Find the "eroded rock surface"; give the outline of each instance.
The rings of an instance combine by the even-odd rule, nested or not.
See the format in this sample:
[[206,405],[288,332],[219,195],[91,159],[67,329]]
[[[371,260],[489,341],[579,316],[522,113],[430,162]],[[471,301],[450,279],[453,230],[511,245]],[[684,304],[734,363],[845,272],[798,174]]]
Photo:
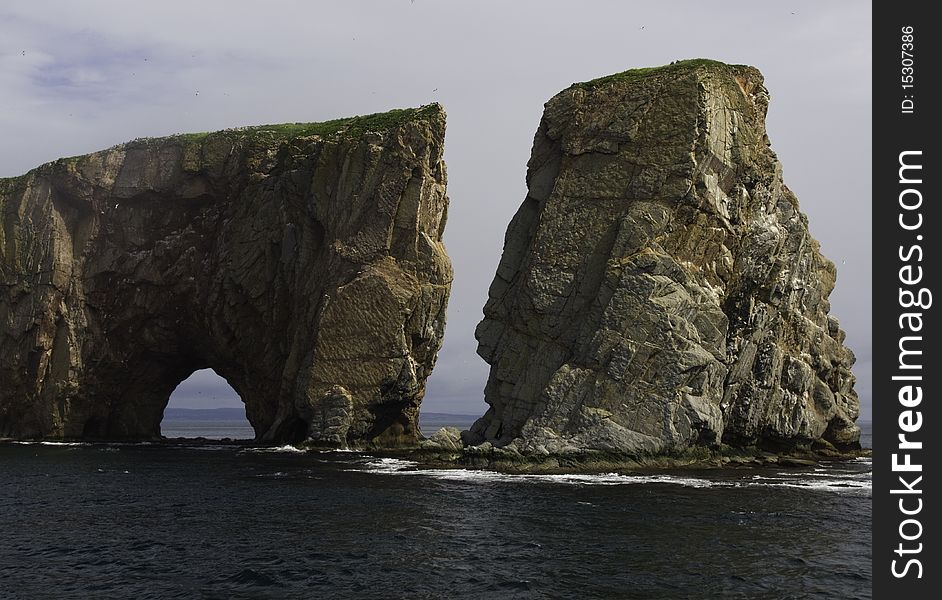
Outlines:
[[135,141],[96,153],[44,165],[23,176],[0,182],[0,437],[143,439],[158,437],[162,412],[174,387],[196,370],[210,367],[225,378],[246,403],[247,416],[260,440],[391,445],[416,442],[418,409],[442,340],[452,269],[441,241],[447,210],[445,167],[442,158],[446,118],[440,106],[432,106],[323,123],[260,127]]
[[569,87],[548,102],[535,139],[527,173],[528,195],[507,229],[504,250],[476,336],[479,354],[492,366],[485,393],[490,409],[463,436],[467,444],[487,443],[534,453],[564,453],[588,449],[632,453],[655,453],[723,442],[733,445],[793,446],[824,440],[845,449],[856,446],[860,432],[854,423],[859,409],[851,367],[854,360],[827,300],[837,277],[834,265],[822,256],[793,193],[783,184],[781,166],[769,145],[764,122],[769,99],[761,74],[754,68],[699,60],[628,72]]

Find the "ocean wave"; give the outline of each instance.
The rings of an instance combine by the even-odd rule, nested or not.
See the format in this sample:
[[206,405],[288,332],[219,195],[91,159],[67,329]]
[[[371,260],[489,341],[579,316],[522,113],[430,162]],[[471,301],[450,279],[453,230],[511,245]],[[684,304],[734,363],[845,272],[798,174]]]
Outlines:
[[[813,472],[801,473],[801,477],[817,477],[826,478],[849,479],[853,479],[870,478],[870,472],[832,472],[816,470]],[[789,477],[794,476],[794,473],[786,472],[780,472],[775,475],[782,477]]]
[[749,485],[765,487],[785,487],[799,489],[840,492],[872,492],[872,481],[868,479],[859,479],[855,480],[849,479],[828,479],[810,480],[794,479],[792,480],[783,480],[759,482],[751,482]]
[[417,462],[392,458],[380,458],[368,461],[357,468],[346,469],[347,471],[379,474],[424,476],[442,480],[478,482],[541,482],[578,485],[617,485],[647,483],[659,483],[681,485],[692,487],[711,487],[720,483],[709,479],[663,475],[626,475],[615,473],[593,474],[509,474],[486,470],[456,468],[452,469],[420,469]]
[[282,445],[284,446],[270,447],[264,447],[246,448],[239,452],[254,453],[305,453],[307,450],[290,445]]
[[749,479],[714,479],[664,474],[651,475],[610,473],[596,474],[507,474],[494,471],[458,468],[452,469],[422,469],[417,462],[392,458],[375,458],[347,471],[387,475],[423,476],[445,481],[474,482],[502,482],[510,483],[533,482],[575,485],[620,485],[653,484],[677,485],[692,488],[777,487],[849,493],[868,492],[872,489],[870,473],[819,473],[815,472],[795,473],[780,473],[775,476],[754,475]]
[[22,445],[32,445],[55,446],[71,447],[80,446],[87,446],[92,444],[85,442],[67,442],[45,441],[14,441],[13,444]]

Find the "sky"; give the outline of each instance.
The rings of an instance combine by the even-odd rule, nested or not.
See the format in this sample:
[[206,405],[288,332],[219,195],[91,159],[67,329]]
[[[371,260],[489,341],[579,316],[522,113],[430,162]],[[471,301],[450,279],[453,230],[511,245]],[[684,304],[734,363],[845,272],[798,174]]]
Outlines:
[[[375,0],[370,2],[224,1],[130,3],[117,1],[47,2],[7,0],[0,7],[0,177],[18,175],[44,162],[97,150],[134,138],[269,123],[318,121],[440,102],[448,113],[445,156],[451,205],[444,239],[455,270],[444,345],[428,385],[423,411],[483,414],[483,389],[489,367],[475,354],[474,332],[501,252],[505,228],[526,194],[526,164],[545,101],[570,84],[629,69],[697,57],[754,65],[763,72],[772,98],[767,123],[772,146],[783,163],[785,182],[796,193],[825,254],[838,265],[838,282],[830,302],[859,361],[855,367],[864,420],[871,415],[871,3],[859,1],[832,2],[679,1],[620,2]],[[180,386],[171,400],[171,406],[239,406],[237,395],[211,371],[198,372]]]

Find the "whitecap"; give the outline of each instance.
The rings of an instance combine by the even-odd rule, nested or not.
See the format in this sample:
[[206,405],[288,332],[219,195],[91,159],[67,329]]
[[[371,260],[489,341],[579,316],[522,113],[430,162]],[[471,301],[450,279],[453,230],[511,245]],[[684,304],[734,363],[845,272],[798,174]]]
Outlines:
[[246,448],[240,452],[263,453],[305,453],[307,450],[290,445],[282,445],[284,446],[270,447],[266,447]]
[[91,444],[84,442],[68,442],[46,441],[14,441],[13,444],[24,445],[33,445],[56,446],[70,447],[71,446],[87,446]]
[[366,461],[354,468],[346,469],[348,471],[387,475],[403,475],[427,477],[440,480],[479,483],[498,482],[517,483],[534,482],[576,485],[618,485],[651,484],[677,485],[692,488],[722,488],[755,486],[776,487],[844,493],[858,493],[872,490],[870,473],[806,472],[800,474],[780,473],[773,476],[755,474],[743,480],[711,479],[664,474],[645,475],[612,473],[596,474],[509,474],[486,470],[457,468],[453,469],[422,469],[417,462],[393,458],[374,458]]
[[[815,472],[811,473],[802,473],[802,477],[828,478],[841,479],[855,479],[870,478],[870,472],[846,472],[842,473],[838,472]],[[791,473],[781,472],[776,474],[783,477],[789,477],[794,475]]]
[[719,483],[706,479],[665,475],[625,475],[616,473],[594,474],[509,474],[486,470],[456,468],[452,469],[420,469],[417,462],[391,458],[381,458],[368,461],[360,467],[347,469],[347,471],[392,475],[406,475],[421,476],[450,481],[483,482],[539,482],[574,485],[619,485],[649,483],[657,483],[679,485],[691,487],[713,487]]
[[768,487],[786,487],[790,488],[823,491],[841,492],[846,493],[868,492],[872,491],[872,481],[866,480],[830,479],[806,480],[797,479],[793,480],[784,480],[769,482],[760,482],[752,483],[749,485]]

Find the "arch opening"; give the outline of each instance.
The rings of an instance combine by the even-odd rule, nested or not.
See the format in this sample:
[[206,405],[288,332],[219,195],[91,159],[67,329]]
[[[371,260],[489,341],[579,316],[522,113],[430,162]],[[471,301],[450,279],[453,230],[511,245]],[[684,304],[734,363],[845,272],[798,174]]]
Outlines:
[[195,371],[174,389],[164,410],[160,426],[160,434],[166,438],[202,438],[214,440],[230,439],[234,440],[251,439],[256,438],[256,433],[246,416],[246,407],[243,400],[226,380],[209,367]]

